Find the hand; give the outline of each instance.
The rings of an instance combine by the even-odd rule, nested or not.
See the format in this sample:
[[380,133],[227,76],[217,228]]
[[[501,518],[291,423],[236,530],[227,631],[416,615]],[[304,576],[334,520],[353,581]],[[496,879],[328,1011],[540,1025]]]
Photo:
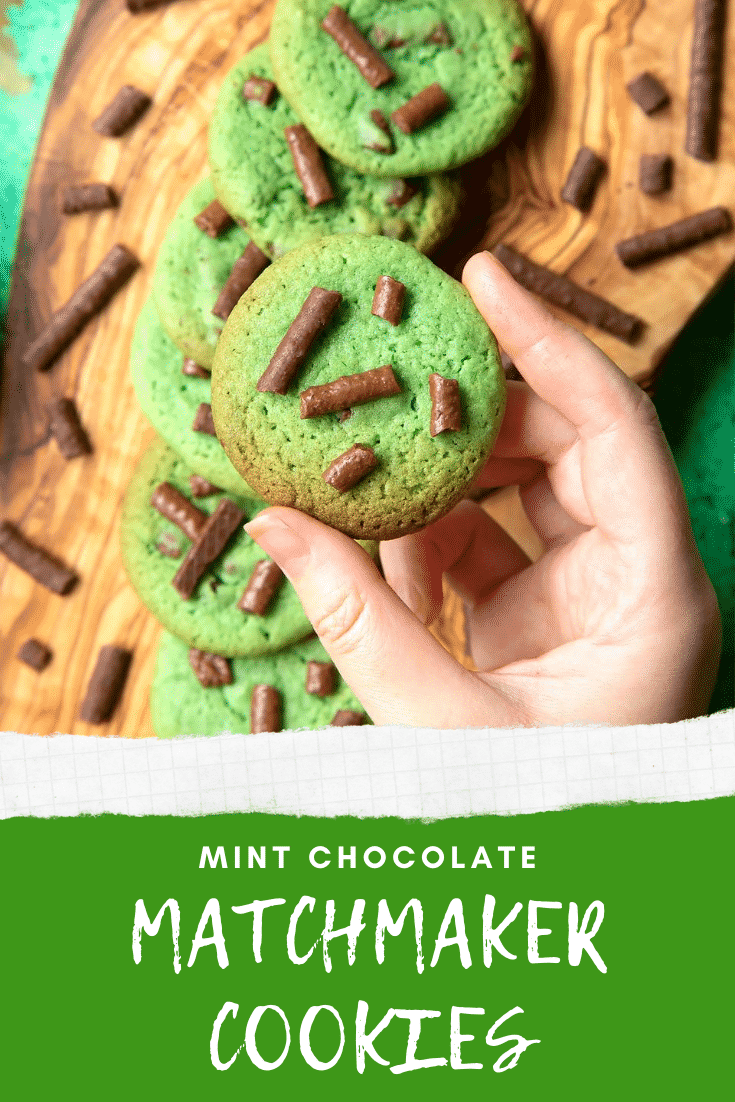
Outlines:
[[[670,722],[705,712],[715,681],[720,643],[720,621],[715,596],[696,549],[679,478],[650,400],[602,352],[575,330],[554,318],[486,252],[469,260],[462,278],[477,306],[526,381],[509,384],[508,407],[496,446],[477,484],[488,486],[520,483],[522,504],[545,549],[535,564],[477,504],[464,500],[447,516],[416,534],[380,544],[385,582],[367,555],[352,540],[297,510],[273,507],[246,526],[248,532],[288,575],[327,651],[375,723],[447,728]],[[443,574],[465,603],[471,655],[479,671],[467,671],[448,654],[425,627],[441,608]]]

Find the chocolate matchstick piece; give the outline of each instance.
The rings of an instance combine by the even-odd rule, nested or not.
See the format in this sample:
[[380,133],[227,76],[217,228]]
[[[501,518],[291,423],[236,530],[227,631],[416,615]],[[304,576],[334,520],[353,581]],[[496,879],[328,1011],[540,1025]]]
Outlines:
[[251,697],[250,723],[251,733],[278,732],[282,730],[282,703],[281,694],[272,685],[260,684],[254,686]]
[[238,602],[237,606],[241,611],[261,616],[266,614],[273,599],[284,579],[284,575],[280,568],[271,560],[266,559],[257,561],[246,588]]
[[68,185],[63,193],[62,208],[63,213],[70,215],[88,211],[112,208],[117,206],[117,197],[109,185],[102,183],[89,183],[82,185]]
[[344,709],[340,709],[335,714],[331,722],[331,726],[357,726],[364,725],[366,721],[365,714],[354,710]]
[[284,132],[292,157],[295,169],[301,183],[308,205],[312,209],[334,198],[334,193],[323,163],[321,152],[313,137],[303,124],[296,124],[285,128]]
[[365,445],[358,443],[336,458],[323,473],[323,479],[340,493],[347,491],[353,487],[372,470],[376,467],[378,462],[373,449]]
[[585,213],[591,207],[597,185],[606,166],[604,161],[588,147],[582,147],[577,154],[561,192],[561,199]]
[[642,72],[640,75],[626,85],[627,91],[636,104],[647,114],[651,114],[669,102],[670,98],[666,89],[657,78],[648,72]]
[[118,137],[131,127],[142,115],[152,103],[152,99],[145,93],[131,85],[124,85],[118,92],[114,98],[100,115],[92,124],[93,129],[102,136],[111,137]]
[[395,146],[389,123],[382,111],[373,108],[370,112],[370,118],[372,122],[382,133],[385,138],[381,141],[376,141],[367,145],[367,148],[386,154],[392,154],[395,150]]
[[211,372],[200,365],[191,357],[185,357],[182,364],[182,373],[188,376],[210,379]]
[[728,209],[716,207],[652,231],[619,242],[615,247],[620,259],[627,268],[635,268],[655,260],[681,251],[732,229],[732,220]]
[[414,196],[417,192],[418,188],[402,178],[395,181],[391,192],[386,201],[387,205],[395,207],[399,209],[406,205]]
[[169,482],[164,482],[154,490],[151,500],[151,506],[164,517],[177,526],[190,540],[195,541],[207,520],[207,514],[199,509],[174,487]]
[[259,77],[251,73],[243,87],[242,94],[244,100],[257,102],[264,106],[270,106],[274,98],[278,88],[274,82],[265,78]]
[[451,101],[439,83],[433,83],[413,97],[399,108],[392,112],[391,119],[404,134],[410,134],[421,128],[445,112],[451,106]]
[[445,23],[439,23],[423,41],[427,44],[436,44],[445,46],[449,46],[453,45],[453,39]]
[[372,315],[379,317],[389,322],[392,326],[397,326],[401,320],[405,295],[405,285],[387,275],[383,275],[377,280],[372,307]]
[[52,650],[46,645],[34,638],[30,638],[23,643],[17,654],[17,658],[25,664],[36,671],[41,672],[50,663],[52,656]]
[[671,185],[673,166],[673,159],[668,155],[653,154],[649,155],[643,154],[640,159],[639,170],[639,189],[646,194],[657,194],[669,190]]
[[234,225],[235,221],[216,198],[204,208],[193,220],[197,227],[211,238],[215,239]]
[[339,5],[334,5],[321,23],[322,28],[331,36],[345,55],[358,69],[363,77],[372,88],[376,89],[392,81],[395,75],[378,51],[364,37],[345,11]]
[[315,286],[310,292],[297,315],[279,344],[266,370],[257,383],[257,391],[286,394],[292,380],[304,362],[313,343],[330,321],[342,300],[342,294]]
[[126,0],[126,5],[128,10],[131,14],[135,14],[169,4],[174,0]]
[[716,159],[717,151],[724,48],[724,36],[726,8],[725,0],[696,0],[690,70],[685,149],[691,156],[703,161],[712,161]]
[[221,687],[232,684],[233,678],[231,667],[227,658],[209,653],[196,648],[189,648],[189,663],[198,681],[204,688]]
[[72,399],[62,397],[54,400],[47,407],[50,417],[50,429],[63,456],[68,460],[91,453],[92,449],[86,432],[81,424],[76,406]]
[[337,671],[335,666],[330,662],[308,661],[305,685],[306,692],[322,698],[334,694],[337,682]]
[[183,549],[176,536],[172,532],[164,531],[156,542],[156,548],[160,554],[173,559],[180,559]]
[[270,262],[268,257],[251,241],[242,254],[236,261],[226,282],[220,293],[212,310],[213,315],[223,320],[227,319],[241,297]]
[[127,281],[140,265],[139,260],[124,245],[116,244],[95,270],[82,284],[65,305],[56,311],[42,331],[23,353],[22,364],[30,369],[45,370],[65,350],[88,321],[103,308],[112,297]]
[[304,419],[344,410],[376,400],[401,393],[401,387],[396,379],[391,364],[348,376],[343,376],[329,383],[309,388],[301,393],[300,417]]
[[515,45],[512,50],[510,56],[511,64],[517,64],[526,58],[526,52],[525,48],[519,45]]
[[100,650],[80,711],[80,717],[83,721],[97,725],[105,722],[112,714],[122,694],[133,654],[129,650],[113,645],[103,645]]
[[190,599],[206,570],[222,553],[238,527],[244,522],[246,515],[232,500],[225,498],[220,501],[215,510],[209,517],[183,561],[172,581],[174,587],[183,599]]
[[216,431],[213,420],[210,403],[199,403],[192,426],[193,431],[210,435],[216,437]]
[[437,373],[431,373],[429,377],[429,388],[431,403],[430,435],[433,437],[447,431],[459,431],[462,427],[462,419],[459,386],[458,380],[444,377]]
[[78,581],[78,575],[40,547],[33,544],[25,538],[15,525],[8,521],[3,521],[0,525],[0,551],[13,563],[51,591],[61,595],[67,594]]
[[504,244],[499,244],[493,249],[494,254],[522,286],[580,319],[629,343],[634,343],[643,325],[641,319],[624,312],[603,298],[593,294],[567,278],[534,263]]
[[220,493],[221,489],[199,475],[190,475],[188,480],[192,496],[197,498],[206,497],[215,494]]

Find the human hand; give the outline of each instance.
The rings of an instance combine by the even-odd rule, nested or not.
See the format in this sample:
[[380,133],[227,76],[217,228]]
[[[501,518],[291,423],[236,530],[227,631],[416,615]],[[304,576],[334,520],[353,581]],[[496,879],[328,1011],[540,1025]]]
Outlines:
[[[630,724],[674,721],[705,712],[715,681],[720,643],[720,621],[715,595],[697,552],[678,475],[650,399],[595,346],[574,329],[555,319],[486,252],[467,263],[462,278],[477,306],[526,381],[509,384],[508,405],[498,441],[477,485],[519,484],[523,506],[545,549],[535,564],[475,502],[463,501],[447,516],[415,534],[380,544],[385,581],[367,555],[348,537],[295,510],[273,507],[245,527],[288,576],[327,651],[375,723],[448,728],[557,725],[568,723]],[[441,610],[443,573],[464,602],[471,653],[478,672],[466,670],[447,653],[425,627]]]

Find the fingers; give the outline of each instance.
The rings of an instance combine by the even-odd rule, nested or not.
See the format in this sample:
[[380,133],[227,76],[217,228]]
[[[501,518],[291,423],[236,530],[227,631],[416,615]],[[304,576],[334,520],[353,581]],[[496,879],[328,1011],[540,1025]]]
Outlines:
[[433,727],[500,726],[511,716],[504,697],[455,662],[382,579],[370,558],[352,539],[293,509],[268,508],[244,528],[281,568],[293,584],[307,614],[328,653],[375,723]]
[[555,496],[546,473],[520,488],[520,495],[524,510],[531,524],[547,549],[567,543],[589,529],[572,518],[561,506]]

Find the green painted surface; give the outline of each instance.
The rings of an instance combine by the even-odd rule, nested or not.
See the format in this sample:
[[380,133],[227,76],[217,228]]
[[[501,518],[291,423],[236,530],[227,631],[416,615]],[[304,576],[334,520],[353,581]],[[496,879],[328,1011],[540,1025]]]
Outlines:
[[[683,479],[700,549],[718,594],[725,624],[725,641],[722,666],[712,705],[713,710],[733,705],[733,657],[735,649],[735,478],[733,474],[733,422],[735,418],[735,350],[734,323],[735,281],[731,277],[684,332],[672,351],[657,395],[657,407]],[[12,95],[0,90],[0,312],[4,309],[23,196],[49,89],[76,7],[76,0],[27,0],[21,7],[11,6],[0,45],[7,56],[9,41],[15,45],[18,72],[32,82],[28,91]]]

